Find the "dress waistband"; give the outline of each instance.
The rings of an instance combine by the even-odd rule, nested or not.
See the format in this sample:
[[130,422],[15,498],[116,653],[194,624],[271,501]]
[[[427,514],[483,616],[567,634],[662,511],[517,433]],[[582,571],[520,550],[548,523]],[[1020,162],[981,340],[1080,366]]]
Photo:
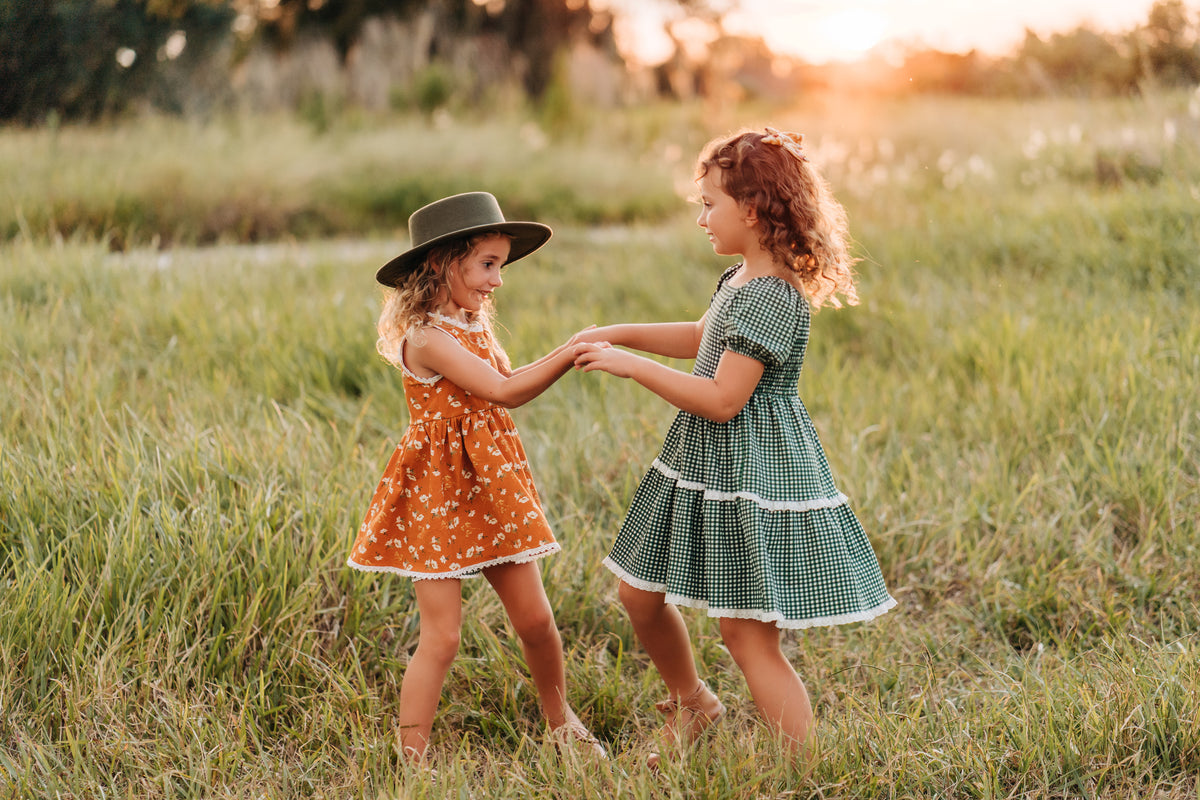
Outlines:
[[489,405],[484,407],[470,409],[463,412],[451,415],[441,414],[430,414],[410,418],[409,425],[421,425],[442,422],[450,422],[464,418],[482,414],[489,414],[499,411],[505,410],[502,406],[494,405]]

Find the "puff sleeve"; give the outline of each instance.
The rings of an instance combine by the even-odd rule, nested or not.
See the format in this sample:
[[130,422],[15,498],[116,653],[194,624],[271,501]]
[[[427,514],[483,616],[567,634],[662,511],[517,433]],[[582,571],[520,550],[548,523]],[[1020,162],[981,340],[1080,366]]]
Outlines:
[[757,360],[768,366],[777,366],[787,360],[797,343],[796,327],[806,323],[809,313],[808,304],[801,295],[781,281],[759,279],[751,281],[737,291],[730,300],[721,337],[726,349]]

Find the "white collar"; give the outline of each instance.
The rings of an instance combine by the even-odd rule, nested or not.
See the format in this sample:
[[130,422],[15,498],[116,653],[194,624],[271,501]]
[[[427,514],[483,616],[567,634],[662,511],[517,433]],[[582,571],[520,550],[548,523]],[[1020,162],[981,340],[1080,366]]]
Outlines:
[[478,322],[465,322],[442,314],[438,312],[432,312],[431,318],[438,322],[442,322],[466,331],[475,332],[479,332],[484,330],[483,325]]

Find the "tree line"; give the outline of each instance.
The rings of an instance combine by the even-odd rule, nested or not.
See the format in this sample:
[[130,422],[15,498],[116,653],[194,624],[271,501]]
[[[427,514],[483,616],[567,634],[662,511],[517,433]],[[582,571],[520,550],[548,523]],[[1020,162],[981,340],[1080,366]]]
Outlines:
[[[534,103],[551,96],[563,53],[582,42],[622,69],[626,67],[616,45],[612,12],[592,7],[588,0],[104,0],[0,0],[0,120],[35,124],[51,119],[94,120],[145,107],[171,112],[190,111],[189,98],[203,97],[202,106],[217,107],[235,102],[238,76],[253,53],[288,54],[306,41],[323,41],[343,66],[354,59],[373,20],[390,19],[406,34],[398,48],[407,68],[389,67],[388,79],[405,85],[393,104],[425,107],[442,102],[455,86],[441,65],[487,51],[494,74],[459,81],[507,80]],[[923,50],[909,52],[899,66],[878,63],[867,77],[872,87],[889,91],[1027,95],[1054,93],[1120,94],[1140,91],[1149,83],[1170,86],[1200,84],[1200,17],[1180,0],[1160,0],[1151,7],[1146,23],[1123,33],[1103,33],[1085,26],[1042,38],[1030,31],[1014,54],[1000,58]],[[798,64],[796,92],[844,80],[846,69]],[[675,0],[682,12],[720,23],[722,5],[706,0]],[[712,64],[692,64],[700,88],[716,85]],[[653,91],[671,94],[671,81],[648,82]],[[484,42],[464,56],[461,42]],[[754,92],[752,75],[741,81]],[[762,44],[746,42],[747,53]]]
[[[221,102],[229,95],[211,91],[213,82],[231,79],[252,49],[261,48],[284,54],[301,40],[318,38],[332,43],[340,59],[347,60],[371,18],[419,19],[420,35],[413,40],[424,52],[403,54],[422,63],[434,63],[453,40],[486,36],[507,51],[521,56],[516,78],[524,91],[536,99],[547,90],[558,52],[571,42],[587,38],[614,52],[611,17],[583,0],[508,0],[479,3],[474,0],[97,0],[0,0],[0,120],[39,122],[48,115],[71,119],[98,119],[142,104],[168,111],[182,111],[188,91],[198,87]],[[677,0],[686,7],[700,0]]]
[[896,85],[919,93],[932,91],[978,95],[1033,96],[1051,94],[1092,95],[1126,95],[1140,92],[1150,85],[1165,87],[1200,85],[1200,13],[1191,12],[1181,0],[1161,0],[1151,6],[1146,22],[1127,31],[1114,33],[1100,32],[1087,25],[1043,38],[1027,30],[1023,41],[1011,55],[995,58],[975,52],[956,54],[927,51],[910,54],[896,73]]

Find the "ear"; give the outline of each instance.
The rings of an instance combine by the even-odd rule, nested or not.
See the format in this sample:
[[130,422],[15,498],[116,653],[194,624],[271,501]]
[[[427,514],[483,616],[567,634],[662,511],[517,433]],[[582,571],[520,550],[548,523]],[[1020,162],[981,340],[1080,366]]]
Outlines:
[[757,223],[758,219],[757,214],[757,210],[753,206],[747,205],[743,205],[743,218],[747,227],[754,227]]

